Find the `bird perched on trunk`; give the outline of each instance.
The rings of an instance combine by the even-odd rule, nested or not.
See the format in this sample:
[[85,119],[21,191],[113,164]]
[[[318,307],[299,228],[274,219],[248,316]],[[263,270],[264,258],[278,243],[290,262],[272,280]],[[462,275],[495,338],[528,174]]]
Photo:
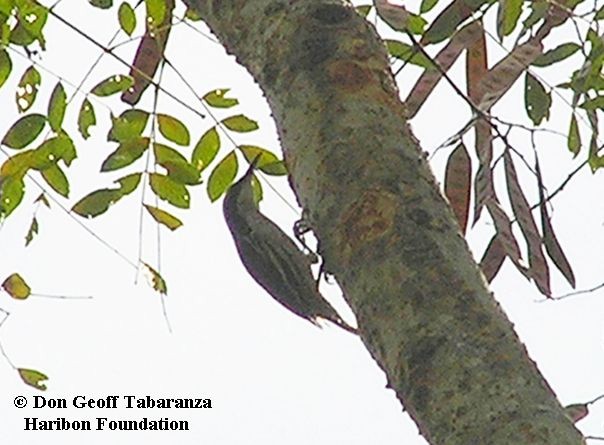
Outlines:
[[229,188],[224,198],[223,209],[225,219],[236,245],[241,261],[251,276],[276,300],[292,312],[316,325],[318,318],[326,319],[352,333],[358,332],[342,320],[336,311],[322,296],[319,292],[312,274],[311,261],[279,227],[260,212],[254,200],[252,185],[253,171],[259,160],[259,154],[251,164],[248,170],[242,178]]

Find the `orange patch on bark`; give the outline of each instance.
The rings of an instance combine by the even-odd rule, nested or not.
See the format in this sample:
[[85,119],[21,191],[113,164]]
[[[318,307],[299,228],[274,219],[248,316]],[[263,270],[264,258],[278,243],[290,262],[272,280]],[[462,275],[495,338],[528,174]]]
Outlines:
[[348,211],[344,216],[344,221],[346,237],[346,243],[351,246],[359,246],[382,236],[392,227],[395,215],[395,204],[396,196],[388,192],[377,190],[367,190],[360,198]]

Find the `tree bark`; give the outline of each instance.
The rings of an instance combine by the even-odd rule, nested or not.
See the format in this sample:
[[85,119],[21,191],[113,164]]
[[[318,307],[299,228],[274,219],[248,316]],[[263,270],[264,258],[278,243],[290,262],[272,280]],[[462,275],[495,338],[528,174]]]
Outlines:
[[513,444],[576,445],[584,442],[517,337],[512,326],[489,291],[459,229],[452,212],[442,196],[416,139],[411,133],[387,59],[385,47],[372,26],[362,18],[344,0],[185,0],[203,19],[229,51],[246,67],[265,93],[276,121],[293,189],[318,240],[328,271],[334,274],[358,320],[361,339],[386,375],[390,386],[430,443],[453,445]]

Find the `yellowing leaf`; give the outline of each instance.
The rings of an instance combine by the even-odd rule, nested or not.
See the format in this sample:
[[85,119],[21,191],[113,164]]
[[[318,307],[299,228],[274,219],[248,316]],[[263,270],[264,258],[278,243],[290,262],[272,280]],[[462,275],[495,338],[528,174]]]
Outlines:
[[167,285],[165,281],[161,275],[153,268],[147,263],[143,263],[143,265],[146,269],[150,276],[153,288],[153,289],[163,295],[167,295]]
[[567,143],[569,151],[576,156],[580,152],[581,146],[581,138],[576,117],[575,117],[574,112],[571,116],[571,120],[570,125],[568,136],[568,143]]
[[22,277],[17,273],[15,273],[6,278],[2,285],[2,287],[12,298],[21,300],[25,299],[29,297],[31,293],[31,289]]
[[157,222],[164,225],[173,231],[183,225],[182,221],[168,212],[153,206],[147,205],[145,203],[144,207]]
[[253,162],[259,155],[260,157],[257,162],[257,168],[267,174],[278,176],[287,174],[287,170],[283,162],[277,158],[277,156],[268,150],[261,147],[248,145],[242,145],[238,147],[242,152],[249,163]]
[[48,387],[42,382],[48,380],[48,377],[44,374],[38,371],[30,369],[20,368],[19,367],[18,371],[21,378],[26,384],[35,388],[44,392]]

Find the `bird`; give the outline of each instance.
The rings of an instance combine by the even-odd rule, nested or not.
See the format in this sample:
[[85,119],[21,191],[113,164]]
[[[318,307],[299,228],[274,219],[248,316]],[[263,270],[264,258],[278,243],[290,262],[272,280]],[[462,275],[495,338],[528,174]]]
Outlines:
[[318,319],[327,320],[349,332],[357,335],[357,330],[345,322],[331,305],[320,293],[312,273],[311,265],[312,261],[274,222],[261,213],[254,199],[252,184],[253,172],[262,155],[257,155],[244,175],[227,190],[223,203],[224,218],[233,238],[240,258],[246,270],[257,283],[278,302],[290,311],[319,327]]

